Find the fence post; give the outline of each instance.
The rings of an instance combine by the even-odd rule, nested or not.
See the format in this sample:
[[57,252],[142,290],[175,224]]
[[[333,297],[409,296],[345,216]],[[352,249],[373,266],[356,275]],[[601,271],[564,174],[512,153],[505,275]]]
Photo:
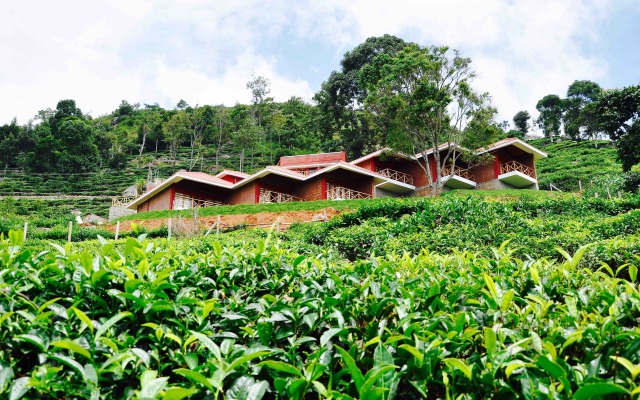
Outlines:
[[553,191],[553,187],[551,183],[549,185],[550,191]]
[[114,240],[118,240],[119,236],[120,225],[120,221],[117,221],[116,225],[115,238]]
[[27,239],[28,222],[26,220],[24,223],[23,237],[23,241],[26,241]]
[[323,219],[325,223],[328,219],[327,212],[325,208],[323,211]]
[[217,219],[216,234],[219,234],[220,233],[221,217],[222,216],[218,215]]
[[172,238],[171,237],[171,229],[172,219],[170,218],[168,218],[168,226],[167,224],[168,230],[168,239]]
[[68,234],[68,242],[71,242],[72,235],[73,221],[69,221]]
[[607,193],[610,200],[611,198],[611,196],[609,188],[607,188]]
[[581,193],[582,189],[581,180],[578,181],[579,186],[579,190]]

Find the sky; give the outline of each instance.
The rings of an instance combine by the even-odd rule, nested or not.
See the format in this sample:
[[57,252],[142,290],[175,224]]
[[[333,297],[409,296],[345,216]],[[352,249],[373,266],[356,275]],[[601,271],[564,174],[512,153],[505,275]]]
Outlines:
[[274,101],[285,101],[294,95],[310,101],[333,70],[339,70],[342,56],[369,37],[389,34],[424,45],[448,45],[472,59],[477,76],[473,86],[490,94],[499,112],[499,120],[511,120],[516,111],[527,110],[534,115],[536,102],[548,93],[563,95],[574,80],[593,80],[606,89],[640,84],[640,1],[634,0],[348,0],[180,0],[58,0],[54,1],[23,0],[4,3],[0,15],[0,125],[15,119],[24,124],[40,110],[54,108],[60,99],[75,99],[78,107],[95,117],[114,111],[122,101],[173,108],[181,98],[192,105],[248,103],[251,95],[245,84],[256,74],[269,78]]

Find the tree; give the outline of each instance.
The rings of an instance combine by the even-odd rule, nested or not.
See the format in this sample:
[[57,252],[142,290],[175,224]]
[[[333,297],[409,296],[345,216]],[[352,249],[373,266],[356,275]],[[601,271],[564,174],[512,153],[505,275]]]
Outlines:
[[163,126],[163,134],[168,144],[170,155],[173,161],[173,168],[175,169],[180,144],[188,137],[189,133],[190,122],[185,112],[175,112]]
[[52,133],[55,137],[58,131],[58,126],[65,118],[72,117],[76,117],[81,119],[85,119],[80,109],[76,107],[75,101],[71,99],[62,100],[57,103],[56,110],[55,114],[49,118],[49,122],[51,129]]
[[600,96],[602,92],[601,88],[597,83],[586,80],[574,81],[569,87],[567,93],[567,98],[564,102],[564,118],[565,134],[574,139],[587,138],[593,138],[599,133],[595,127],[596,121],[595,109],[592,105]]
[[206,131],[213,119],[213,109],[209,106],[197,107],[195,108],[189,108],[185,111],[187,118],[185,121],[188,125],[188,129],[190,142],[190,159],[189,170],[190,172],[200,159],[203,141]]
[[221,153],[229,138],[229,110],[223,105],[214,106],[213,117],[212,138],[215,148],[215,168],[219,169],[219,161]]
[[640,85],[605,91],[595,104],[594,109],[597,116],[597,126],[615,141],[618,149],[618,157],[622,162],[623,170],[628,171],[636,164],[640,161]]
[[[488,113],[487,109],[489,100],[488,94],[479,94],[471,88],[471,82],[475,76],[470,59],[462,57],[457,50],[450,51],[448,47],[423,47],[416,45],[410,45],[393,55],[379,54],[370,65],[364,67],[361,76],[362,81],[367,83],[368,96],[364,99],[367,111],[379,126],[385,127],[387,134],[387,142],[392,149],[407,154],[420,154],[419,163],[432,187],[434,195],[438,193],[442,185],[442,172],[445,166],[450,164],[453,175],[455,164],[461,155],[459,147],[472,130],[466,129],[476,116]],[[436,179],[434,183],[428,156],[432,152],[435,157]]]
[[547,95],[537,102],[536,108],[540,114],[537,122],[538,126],[542,129],[545,136],[551,138],[560,134],[564,105],[563,101],[558,95]]
[[247,147],[251,146],[259,135],[260,128],[256,123],[255,119],[251,116],[250,111],[247,106],[241,104],[237,104],[230,110],[230,118],[233,129],[233,138],[235,143],[241,147],[239,169],[242,173],[245,168],[245,152]]
[[350,157],[358,157],[372,150],[385,140],[379,136],[380,132],[375,126],[371,126],[370,122],[363,110],[364,99],[367,95],[367,87],[360,80],[362,68],[368,64],[377,56],[381,54],[393,55],[409,44],[396,36],[386,35],[381,37],[370,37],[351,51],[346,53],[341,62],[341,70],[332,72],[329,77],[322,85],[321,89],[314,97],[320,111],[320,126],[326,145],[326,150],[333,150],[339,147],[346,151]]
[[[252,94],[252,115],[255,120],[258,127],[260,127],[259,133],[262,133],[266,131],[270,134],[271,130],[265,123],[264,112],[265,114],[265,106],[273,99],[266,96],[270,93],[270,82],[266,77],[252,75],[252,79],[246,84],[247,89],[250,89]],[[272,160],[272,146],[270,146],[270,157]],[[259,142],[264,142],[263,138],[259,137]],[[264,158],[264,147],[262,147],[262,155]],[[253,150],[252,152],[252,165],[253,163]],[[269,142],[271,142],[271,138],[269,136]]]
[[20,150],[20,138],[23,136],[22,131],[22,127],[17,124],[17,120],[14,118],[11,122],[11,124],[6,124],[0,127],[0,166],[6,167],[13,167],[17,166],[17,157]]
[[91,126],[85,120],[78,118],[73,117],[65,118],[58,126],[58,134],[59,148],[64,150],[59,153],[58,167],[58,171],[67,173],[90,172],[96,170],[100,159],[97,147],[95,144],[95,135]]
[[513,118],[514,125],[519,133],[519,137],[524,138],[527,133],[528,133],[529,129],[529,121],[531,117],[528,111],[518,111]]
[[[141,122],[139,126],[139,132],[142,137],[141,144],[139,152],[139,156],[142,156],[145,148],[146,142],[147,137],[156,131],[158,127],[161,123],[160,115],[158,111],[154,109],[147,109],[142,116]],[[156,152],[157,150],[157,143],[156,145]]]

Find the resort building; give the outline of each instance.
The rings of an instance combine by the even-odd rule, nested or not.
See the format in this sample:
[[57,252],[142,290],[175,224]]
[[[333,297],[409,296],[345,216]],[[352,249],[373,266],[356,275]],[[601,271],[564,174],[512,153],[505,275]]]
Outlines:
[[[323,200],[363,199],[370,198],[425,195],[431,190],[424,166],[423,155],[405,156],[383,149],[349,162],[344,152],[324,153],[282,157],[276,166],[269,166],[251,175],[236,171],[225,170],[215,175],[198,172],[179,171],[142,195],[126,204],[127,208],[140,212],[155,210],[182,209],[205,206]],[[519,139],[509,138],[473,152],[475,161],[470,164],[459,157],[454,166],[446,165],[442,174],[443,190],[456,189],[491,189],[522,188],[537,189],[536,160],[546,157],[545,153]],[[432,151],[426,153],[432,175],[432,181],[436,182],[436,163]]]

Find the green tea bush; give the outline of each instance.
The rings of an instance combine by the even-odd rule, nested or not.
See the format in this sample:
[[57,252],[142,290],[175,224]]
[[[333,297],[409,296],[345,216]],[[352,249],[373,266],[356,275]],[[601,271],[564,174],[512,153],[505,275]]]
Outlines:
[[[640,391],[636,379],[639,354],[637,262],[630,259],[618,274],[605,268],[596,271],[582,267],[588,257],[599,257],[599,245],[584,246],[573,254],[563,252],[563,260],[518,259],[508,244],[493,249],[490,257],[464,252],[439,255],[425,250],[414,256],[399,254],[347,262],[321,257],[306,257],[282,247],[272,238],[248,242],[241,231],[215,239],[176,240],[137,238],[53,246],[37,252],[21,248],[21,233],[13,231],[0,244],[0,394],[3,398],[246,399],[277,398],[287,399],[554,398],[588,399],[598,395],[625,399]],[[371,226],[384,227],[388,219],[371,221]]]

